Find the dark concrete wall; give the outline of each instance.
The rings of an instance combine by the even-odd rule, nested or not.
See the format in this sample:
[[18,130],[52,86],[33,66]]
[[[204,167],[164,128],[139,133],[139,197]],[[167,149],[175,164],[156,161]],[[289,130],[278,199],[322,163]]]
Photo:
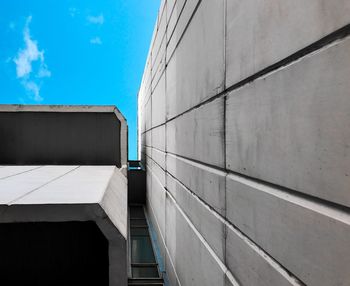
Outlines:
[[0,164],[27,164],[88,165],[114,165],[121,166],[120,141],[120,122],[116,117],[114,113],[48,112],[1,112],[0,117]]
[[129,169],[128,172],[128,202],[131,203],[140,204],[144,204],[146,200],[146,173],[144,170],[140,169]]
[[68,286],[73,285],[80,286],[109,286],[109,274],[108,245],[107,240],[94,222],[60,222],[58,223],[42,222],[40,223],[16,223],[0,224],[0,251],[1,255],[0,264],[1,274],[0,281],[1,285],[29,285],[44,286],[48,285],[53,286]]

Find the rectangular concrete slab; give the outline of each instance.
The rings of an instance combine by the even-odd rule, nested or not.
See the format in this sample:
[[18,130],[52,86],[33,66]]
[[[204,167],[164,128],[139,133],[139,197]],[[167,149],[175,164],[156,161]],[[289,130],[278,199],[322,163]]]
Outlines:
[[146,103],[145,106],[145,131],[148,131],[152,126],[152,98],[150,97]]
[[[100,198],[100,204],[101,206],[112,222],[118,229],[121,234],[127,239],[128,227],[128,190],[128,186],[127,178],[115,167],[110,178],[102,198]],[[99,175],[96,172],[95,176]]]
[[152,146],[157,149],[163,151],[165,151],[165,125],[162,125],[153,129],[152,130]]
[[193,0],[189,1],[183,0],[177,0],[172,14],[170,20],[168,24],[168,33],[167,37],[168,41],[167,48],[167,64],[172,56],[175,49],[182,37],[184,33],[187,26],[188,26],[192,16],[199,1],[200,0]]
[[[20,199],[16,200],[16,204],[62,204],[91,203],[99,203],[104,195],[104,194],[115,169],[115,166],[79,166],[57,179],[43,186],[28,194]],[[39,172],[31,176],[44,176],[45,173],[41,174]],[[18,182],[20,182],[22,178],[18,177]],[[124,191],[125,191],[125,188],[120,188]],[[22,183],[26,183],[23,180]]]
[[[270,286],[274,285],[283,286],[301,286],[301,284],[276,262],[238,231],[232,227],[227,226],[226,231],[226,259],[225,259],[227,266],[233,274],[242,285],[249,285]],[[229,281],[227,285],[231,285]]]
[[350,83],[348,76],[350,72],[350,38],[346,38],[335,43],[290,65],[284,67],[229,94],[226,107],[226,167],[231,170],[237,172],[340,204],[350,206],[350,128],[344,128],[344,122],[350,122],[350,99],[349,95]]
[[153,148],[152,149],[152,159],[158,164],[159,164],[161,168],[165,170],[166,168],[166,153],[157,149]]
[[[33,170],[14,176],[5,178],[0,181],[0,205],[6,205],[14,203],[19,199],[37,190],[75,170],[79,166],[44,166],[40,168],[31,169]],[[18,168],[18,170],[23,170],[23,166],[13,166],[13,168]]]
[[264,185],[236,175],[228,175],[227,180],[227,219],[292,273],[307,285],[314,286],[326,286],[333,285],[346,286],[350,280],[349,266],[350,262],[350,250],[349,246],[350,236],[350,217],[349,213],[300,196]]
[[27,172],[29,172],[38,168],[40,168],[43,166],[21,166],[15,165],[17,166],[0,166],[0,180],[2,180],[13,176],[17,176]]
[[172,261],[174,262],[176,271],[181,285],[211,285],[223,286],[225,282],[225,273],[218,262],[217,257],[213,256],[212,250],[208,246],[202,236],[195,229],[189,220],[179,209],[171,198],[167,197],[167,208],[175,208],[174,212],[175,212],[176,223],[174,226],[176,230],[173,236],[167,236],[167,240],[174,240],[168,244],[176,245],[176,251],[172,251],[175,253],[175,257],[171,257]]
[[162,44],[163,40],[166,41],[165,37],[166,31],[166,15],[164,12],[166,11],[163,9],[159,11],[158,19],[159,19],[157,27],[157,31],[155,39],[153,43],[152,52],[152,67],[155,67],[155,63],[160,52],[160,48]]
[[345,0],[328,1],[324,0],[271,1],[249,0],[243,1],[231,0],[227,2],[227,29],[226,59],[227,66],[226,83],[228,87],[253,74],[283,59],[338,29],[350,23],[349,15],[350,11],[350,2]]
[[167,151],[171,153],[220,167],[224,167],[224,112],[224,100],[220,98],[191,111],[167,123]]
[[71,107],[41,106],[34,107],[4,106],[0,110],[0,164],[23,165],[116,165],[120,167],[125,164],[123,155],[126,148],[122,132],[126,124],[125,120],[120,113],[120,119],[114,111],[113,107],[108,106],[104,108]]
[[[218,215],[211,210],[209,206],[205,206],[200,200],[200,199],[196,197],[183,185],[177,179],[172,177],[171,175],[167,174],[167,181],[176,181],[168,185],[168,189],[176,201],[179,206],[188,217],[195,227],[201,234],[219,258],[220,260],[224,261],[225,254],[225,227],[223,221],[219,219]],[[170,224],[166,226],[172,227]]]
[[[148,197],[150,200],[150,204],[151,204],[154,211],[154,214],[157,219],[161,232],[163,235],[165,232],[165,200],[166,192],[163,186],[158,178],[152,170],[151,173],[152,187],[153,188],[148,190]],[[150,170],[149,168],[148,171]]]
[[165,176],[166,176],[165,172],[157,162],[156,162],[152,159],[153,160],[152,169],[153,174],[159,182],[164,189],[165,187]]
[[157,126],[164,123],[166,119],[166,105],[165,84],[165,75],[164,72],[158,83],[152,95],[152,127]]
[[159,51],[153,67],[152,68],[152,82],[151,86],[152,88],[152,92],[153,92],[158,84],[161,77],[164,76],[165,66],[165,58],[166,52],[165,54],[166,46],[166,41],[165,37],[164,37]]
[[214,209],[222,215],[225,215],[225,179],[226,173],[186,159],[178,157],[174,155],[168,154],[167,157],[167,171],[178,180]]
[[[218,0],[216,1],[206,0],[201,2],[199,7],[188,27],[180,43],[169,62],[168,61],[166,84],[168,118],[171,118],[207,99],[219,93],[223,90],[224,76],[224,0]],[[196,1],[187,1],[186,6],[190,4]],[[167,55],[167,61],[170,56]],[[167,53],[170,51],[168,47]]]

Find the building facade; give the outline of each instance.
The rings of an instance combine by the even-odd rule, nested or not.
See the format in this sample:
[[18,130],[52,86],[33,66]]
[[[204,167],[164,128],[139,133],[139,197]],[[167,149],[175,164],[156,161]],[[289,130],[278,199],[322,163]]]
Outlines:
[[139,155],[146,167],[147,181],[147,211],[154,226],[165,271],[171,285],[315,285],[319,286],[350,285],[350,130],[348,126],[350,119],[350,75],[350,2],[317,0],[305,1],[163,0],[160,8],[138,96]]

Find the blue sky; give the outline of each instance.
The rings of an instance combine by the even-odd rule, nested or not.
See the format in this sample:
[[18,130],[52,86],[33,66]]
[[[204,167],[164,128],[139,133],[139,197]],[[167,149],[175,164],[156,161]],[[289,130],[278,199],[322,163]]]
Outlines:
[[160,0],[1,0],[0,5],[0,104],[77,104],[116,105],[127,118],[129,129],[129,158],[136,159],[137,137],[137,95],[157,15]]

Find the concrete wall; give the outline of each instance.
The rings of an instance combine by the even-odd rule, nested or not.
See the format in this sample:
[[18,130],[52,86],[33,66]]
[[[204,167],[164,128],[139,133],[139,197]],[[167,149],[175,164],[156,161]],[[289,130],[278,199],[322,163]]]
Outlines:
[[350,25],[350,2],[343,0],[330,1],[324,0],[263,1],[257,0],[168,0],[162,1],[138,97],[139,115],[139,155],[147,168],[147,208],[157,231],[162,253],[171,285],[264,285],[268,286],[293,285],[350,285],[350,130],[348,126],[350,119]]
[[115,165],[126,169],[127,153],[127,129],[126,120],[116,107],[112,106],[66,106],[44,105],[0,105],[0,164],[7,165],[77,165]]

